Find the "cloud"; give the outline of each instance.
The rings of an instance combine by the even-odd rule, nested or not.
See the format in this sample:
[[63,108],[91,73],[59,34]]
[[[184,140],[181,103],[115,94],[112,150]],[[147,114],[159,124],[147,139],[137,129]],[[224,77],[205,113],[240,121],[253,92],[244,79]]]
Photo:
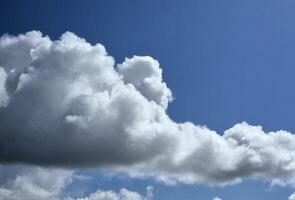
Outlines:
[[133,84],[140,93],[145,96],[148,100],[152,100],[161,105],[165,108],[167,108],[169,102],[172,101],[172,95],[171,91],[163,81],[162,83],[162,70],[160,67],[159,62],[148,56],[144,57],[135,56],[131,59],[127,58],[124,63],[118,65],[118,70],[119,74],[121,74],[123,79],[125,83],[129,83]]
[[0,68],[0,98],[1,96],[0,101],[0,107],[2,107],[6,106],[9,99],[8,95],[5,88],[6,78],[6,74],[3,68]]
[[153,198],[153,194],[150,192],[152,192],[151,187],[148,187],[147,190],[147,197],[143,196],[136,192],[130,191],[124,188],[120,189],[120,190],[117,194],[115,191],[109,190],[111,191],[97,190],[96,192],[92,193],[87,197],[77,198],[76,199],[72,198],[67,198],[64,200],[152,200]]
[[86,196],[80,197],[62,197],[65,195],[64,192],[65,187],[73,182],[77,178],[73,171],[69,170],[65,170],[53,168],[31,167],[32,166],[10,165],[6,166],[4,165],[0,165],[0,173],[1,177],[0,184],[0,200],[71,200],[153,200],[153,186],[147,186],[147,192],[146,196],[140,195],[139,193],[127,190],[128,189],[123,188],[118,192],[110,190],[107,191],[103,190],[99,190]]
[[0,38],[0,163],[23,163],[47,166],[76,167],[97,167],[126,172],[133,176],[152,176],[159,180],[171,183],[190,183],[221,184],[233,183],[245,178],[256,178],[284,180],[295,175],[295,136],[287,131],[264,132],[261,126],[253,126],[244,122],[236,125],[220,134],[203,126],[196,125],[190,122],[176,123],[165,113],[169,103],[172,99],[172,93],[162,78],[162,71],[158,61],[150,57],[135,56],[116,66],[113,57],[109,56],[101,44],[92,45],[72,33],[65,32],[59,40],[54,41],[38,32],[34,31],[16,36],[5,35]]
[[284,187],[288,186],[294,188],[295,188],[295,179],[294,177],[290,177],[290,178],[282,180],[280,179],[274,179],[271,181],[271,185],[269,186],[274,187]]
[[215,197],[211,200],[222,200],[222,199],[218,197]]
[[295,193],[293,193],[293,194],[289,196],[288,200],[295,200]]
[[9,166],[1,166],[0,169],[1,178],[0,187],[0,200],[41,200],[39,199],[48,200],[58,200],[61,193],[65,185],[69,183],[71,179],[72,173],[71,171],[58,169],[48,169],[37,167],[10,166]]

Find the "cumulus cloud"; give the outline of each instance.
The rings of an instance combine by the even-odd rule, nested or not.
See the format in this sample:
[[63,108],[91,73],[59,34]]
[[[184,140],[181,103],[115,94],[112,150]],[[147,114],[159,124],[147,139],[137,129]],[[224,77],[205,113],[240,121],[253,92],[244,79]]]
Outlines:
[[121,73],[123,80],[124,78],[125,83],[129,83],[133,84],[140,93],[145,96],[148,100],[152,100],[161,105],[165,108],[167,108],[168,104],[172,99],[172,94],[170,90],[167,86],[162,80],[162,70],[160,67],[159,62],[148,56],[144,57],[134,56],[132,59],[126,58],[124,63],[118,65],[118,71],[120,75]]
[[124,188],[121,189],[117,192],[110,190],[98,190],[95,192],[88,195],[84,195],[83,197],[64,197],[64,191],[65,187],[73,182],[77,178],[73,171],[60,169],[36,167],[16,165],[0,165],[0,200],[71,200],[153,200],[153,187],[148,185],[146,196],[140,194],[136,192],[130,191]]
[[116,65],[113,57],[109,56],[101,44],[92,45],[72,33],[67,32],[58,40],[53,41],[39,32],[34,31],[16,36],[5,35],[0,38],[0,163],[24,163],[48,166],[79,167],[100,167],[127,172],[131,175],[146,176],[154,176],[156,179],[171,183],[183,182],[190,183],[223,184],[236,182],[246,177],[283,180],[295,175],[295,136],[287,131],[264,132],[261,126],[254,126],[244,123],[237,124],[220,134],[203,126],[196,125],[190,122],[176,123],[165,113],[169,103],[172,99],[172,93],[163,80],[159,62],[152,58],[136,56],[126,59],[123,63]]
[[218,197],[215,197],[211,200],[222,200],[222,199]]
[[64,200],[152,200],[153,196],[151,189],[151,187],[148,187],[147,190],[147,197],[143,196],[136,192],[130,191],[124,188],[120,189],[120,191],[116,193],[115,191],[109,190],[111,191],[98,190],[95,192],[90,194],[89,196],[80,198],[67,198]]
[[39,199],[48,200],[56,200],[60,199],[60,195],[65,185],[71,181],[72,172],[67,170],[55,169],[46,169],[38,167],[9,166],[0,166],[0,173],[1,177],[0,184],[0,200],[41,200]]
[[0,107],[2,107],[6,106],[6,105],[8,101],[8,96],[5,88],[6,78],[6,74],[3,68],[0,68]]

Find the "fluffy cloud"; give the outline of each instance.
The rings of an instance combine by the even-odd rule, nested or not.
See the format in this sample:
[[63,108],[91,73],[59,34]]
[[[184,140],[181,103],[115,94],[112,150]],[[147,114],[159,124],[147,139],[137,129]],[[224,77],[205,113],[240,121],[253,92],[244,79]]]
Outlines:
[[265,133],[261,126],[252,126],[244,122],[236,125],[220,134],[203,126],[199,126],[189,122],[179,123],[172,121],[166,113],[167,106],[172,99],[172,94],[162,78],[162,71],[158,62],[152,58],[135,56],[116,66],[113,57],[109,56],[101,44],[92,45],[72,33],[67,32],[58,40],[54,41],[38,32],[33,31],[19,36],[1,36],[0,44],[0,163],[24,163],[48,166],[78,167],[82,166],[107,168],[126,172],[131,175],[146,176],[154,176],[156,179],[171,183],[179,182],[192,183],[223,184],[235,182],[247,177],[282,180],[295,175],[295,136],[287,131]]
[[74,198],[72,197],[68,197],[64,198],[63,192],[66,186],[76,180],[76,175],[72,171],[52,168],[48,168],[25,166],[18,165],[10,166],[0,165],[0,200],[71,200],[153,200],[153,187],[148,185],[146,196],[140,195],[139,193],[127,190],[128,189],[122,188],[119,192],[111,191],[97,190],[96,192],[92,193],[87,196]]
[[1,177],[0,184],[0,200],[41,200],[39,199],[48,200],[58,200],[61,192],[66,184],[70,182],[72,174],[72,172],[66,170],[56,169],[46,169],[38,167],[9,166],[0,166],[0,173]]
[[113,191],[109,191],[97,190],[96,192],[92,193],[87,197],[77,198],[76,199],[72,198],[67,198],[64,200],[152,200],[153,198],[152,188],[150,185],[147,189],[147,196],[145,197],[136,192],[130,191],[124,188],[123,188],[117,193]]
[[122,76],[125,82],[125,83],[129,83],[133,84],[140,93],[145,96],[148,100],[152,100],[161,105],[165,108],[167,108],[168,104],[172,99],[172,94],[170,90],[164,82],[162,82],[162,70],[159,66],[159,62],[150,57],[143,57],[135,56],[131,59],[127,58],[124,63],[118,65],[118,71]]
[[5,86],[6,80],[6,74],[3,68],[0,68],[0,107],[6,106],[6,105],[8,101],[8,96],[6,92]]
[[215,197],[211,200],[222,200],[222,199],[218,197]]
[[295,193],[293,193],[293,194],[289,196],[288,200],[295,200]]

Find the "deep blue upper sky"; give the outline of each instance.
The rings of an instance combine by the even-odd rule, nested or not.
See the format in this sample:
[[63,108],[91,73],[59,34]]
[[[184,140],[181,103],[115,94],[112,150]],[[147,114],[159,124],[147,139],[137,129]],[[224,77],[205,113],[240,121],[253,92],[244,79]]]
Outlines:
[[159,60],[164,70],[165,79],[172,90],[176,100],[170,105],[169,114],[177,121],[192,121],[198,124],[203,124],[220,132],[230,127],[235,123],[243,121],[264,126],[266,130],[286,129],[295,132],[295,126],[293,122],[295,110],[295,94],[292,90],[295,80],[294,76],[295,70],[295,14],[294,10],[295,2],[291,0],[262,0],[258,1],[238,0],[227,0],[223,1],[213,0],[200,1],[196,0],[176,1],[169,0],[153,1],[141,1],[130,0],[124,1],[96,0],[84,2],[76,0],[67,1],[53,0],[47,1],[17,0],[9,0],[0,2],[0,34],[7,33],[16,34],[34,29],[39,30],[53,38],[58,38],[64,31],[71,31],[93,43],[99,42],[105,45],[109,53],[114,56],[117,62],[121,62],[126,56],[139,55],[149,55]]
[[[188,0],[184,1],[170,0],[154,0],[150,1],[140,0],[90,0],[86,1],[76,0],[35,0],[0,0],[0,34],[6,33],[15,34],[23,33],[32,30],[39,30],[53,39],[58,38],[63,32],[70,31],[92,43],[102,43],[117,62],[122,62],[125,57],[130,57],[134,55],[149,55],[159,60],[164,72],[164,78],[174,95],[175,99],[168,109],[170,116],[177,121],[192,121],[197,124],[203,124],[221,133],[228,128],[239,122],[246,121],[251,124],[263,126],[266,131],[283,129],[295,132],[294,116],[295,112],[295,93],[293,89],[295,82],[295,1],[291,0]],[[268,196],[258,195],[259,199],[279,199],[270,192]],[[252,190],[262,190],[255,183]],[[226,199],[236,199],[229,195]],[[186,191],[185,187],[181,187],[182,192]]]

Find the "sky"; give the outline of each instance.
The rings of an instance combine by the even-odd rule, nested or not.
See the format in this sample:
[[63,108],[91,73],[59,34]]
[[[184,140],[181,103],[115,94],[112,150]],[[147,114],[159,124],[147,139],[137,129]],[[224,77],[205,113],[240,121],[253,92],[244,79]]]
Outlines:
[[199,200],[226,200],[295,199],[291,194],[295,192],[295,127],[293,121],[295,95],[293,91],[295,67],[295,25],[294,0],[265,0],[257,1],[231,0],[183,1],[165,0],[161,1],[69,0],[48,0],[40,1],[2,0],[0,6],[0,107],[0,199],[42,199],[127,200],[145,199],[166,200],[190,199]]

